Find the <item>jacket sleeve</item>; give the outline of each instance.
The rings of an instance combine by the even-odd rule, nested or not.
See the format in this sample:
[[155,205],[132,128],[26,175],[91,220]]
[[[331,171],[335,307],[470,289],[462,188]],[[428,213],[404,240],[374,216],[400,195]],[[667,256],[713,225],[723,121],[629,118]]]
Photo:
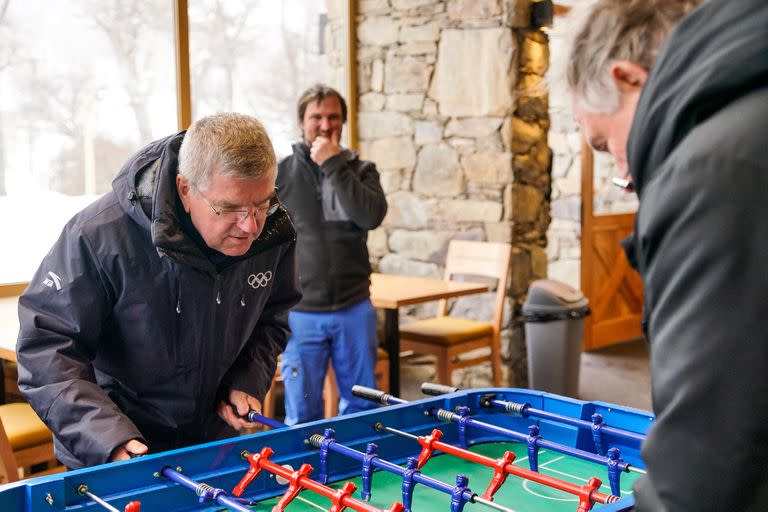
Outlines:
[[[142,438],[141,433],[97,384],[92,363],[102,341],[103,326],[111,311],[111,303],[101,268],[89,242],[76,225],[69,224],[45,259],[19,302],[20,331],[17,346],[20,389],[33,408],[50,429],[58,441],[69,454],[58,454],[69,467],[87,466],[105,463],[114,448],[133,438]],[[68,460],[68,455],[78,460]]]
[[649,474],[636,485],[638,511],[697,510],[701,511],[752,510],[758,493],[765,492],[765,472],[768,465],[768,274],[765,263],[768,252],[768,203],[763,195],[768,188],[768,175],[755,162],[729,161],[724,152],[689,162],[645,189],[639,214],[638,231],[644,277],[653,388],[653,403],[657,417],[642,450]]
[[339,201],[354,223],[359,227],[366,230],[374,229],[380,225],[387,213],[387,204],[385,195],[380,183],[379,174],[374,163],[354,158],[350,159],[350,155],[346,150],[339,154],[330,158],[321,165],[321,170],[328,179],[330,179]]
[[262,401],[271,384],[272,378],[276,370],[278,356],[285,348],[290,333],[288,323],[288,313],[291,307],[298,303],[302,296],[300,286],[297,261],[295,251],[295,242],[292,242],[278,264],[275,274],[275,281],[269,298],[249,341],[223,380],[218,395],[226,397],[230,389],[236,389],[247,393]]

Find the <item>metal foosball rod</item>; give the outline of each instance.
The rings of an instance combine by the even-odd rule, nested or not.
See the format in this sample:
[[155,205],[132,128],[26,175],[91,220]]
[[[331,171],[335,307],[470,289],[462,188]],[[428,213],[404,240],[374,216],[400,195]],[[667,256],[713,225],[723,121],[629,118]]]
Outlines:
[[[469,407],[462,407],[459,414],[438,407],[431,407],[424,413],[447,423],[453,422],[458,424],[460,429],[460,440],[464,437],[463,431],[467,426],[471,426],[528,444],[530,470],[538,471],[538,449],[545,448],[606,466],[608,473],[612,494],[619,495],[620,489],[620,473],[632,471],[646,475],[646,471],[635,467],[622,460],[618,449],[614,448],[609,449],[607,456],[597,454],[544,439],[538,434],[539,430],[537,425],[529,426],[529,435],[474,419],[469,416]],[[376,389],[355,385],[352,389],[353,395],[384,405],[404,404],[409,402],[395,397]]]
[[418,463],[417,459],[410,457],[405,468],[381,458],[375,452],[372,456],[339,443],[334,439],[334,430],[329,428],[325,430],[323,435],[315,434],[306,440],[305,444],[312,446],[321,450],[321,466],[324,465],[323,461],[327,456],[327,451],[332,451],[360,461],[371,469],[378,468],[398,475],[403,478],[403,501],[406,511],[410,511],[413,492],[415,483],[422,484],[447,494],[451,495],[451,511],[462,512],[465,503],[476,503],[503,512],[515,512],[511,509],[498,504],[475,493],[467,487],[468,479],[463,475],[458,475],[456,487],[423,474],[416,467]]
[[243,505],[246,504],[252,505],[256,504],[250,500],[246,500],[239,498],[232,498],[222,489],[215,488],[205,483],[199,483],[184,475],[180,472],[180,468],[174,469],[165,466],[160,472],[161,475],[190,489],[194,490],[199,497],[201,502],[208,500],[214,501],[220,505],[232,510],[240,512],[252,512],[252,510]]
[[129,502],[125,507],[124,511],[121,511],[107,502],[107,501],[91,492],[86,484],[82,483],[76,489],[78,494],[82,496],[86,496],[105,509],[111,512],[140,512],[140,502],[134,501]]
[[436,450],[495,469],[494,475],[483,497],[490,500],[505,481],[509,474],[574,495],[579,499],[577,512],[585,512],[591,510],[595,503],[607,504],[620,500],[619,496],[605,494],[597,491],[603,483],[597,478],[590,479],[587,485],[582,486],[513,465],[515,455],[508,450],[500,459],[495,459],[461,448],[440,441],[443,432],[435,428],[429,436],[418,436],[376,423],[373,428],[378,431],[385,431],[401,437],[413,439],[422,445],[422,450],[417,460],[419,469],[428,461]]
[[[593,437],[597,434],[608,434],[642,444],[646,437],[645,435],[605,424],[602,420],[602,415],[597,413],[592,415],[592,422],[555,413],[535,408],[531,404],[498,400],[493,393],[481,398],[480,403],[482,407],[494,407],[502,409],[509,413],[526,418],[530,416],[575,426],[593,432]],[[421,387],[422,393],[433,396],[438,396],[459,391],[461,388],[450,386],[424,382]],[[604,453],[600,448],[601,442],[596,438],[595,443],[600,453]]]
[[335,512],[350,508],[359,512],[402,512],[404,508],[403,504],[395,502],[385,511],[384,511],[350,496],[357,488],[353,482],[346,482],[341,489],[335,490],[308,477],[314,469],[308,464],[303,464],[297,471],[284,467],[269,460],[274,451],[268,447],[264,447],[257,453],[242,452],[241,456],[249,461],[251,467],[234,489],[233,494],[240,497],[246,488],[258,475],[263,470],[285,479],[289,482],[289,487],[273,509],[276,512],[282,512],[289,503],[305,488],[332,500],[331,512]]

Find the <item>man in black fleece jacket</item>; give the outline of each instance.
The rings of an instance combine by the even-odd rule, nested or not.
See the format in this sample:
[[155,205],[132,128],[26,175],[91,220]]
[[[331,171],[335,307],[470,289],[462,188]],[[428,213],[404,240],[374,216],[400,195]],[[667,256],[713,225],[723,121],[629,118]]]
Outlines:
[[576,114],[584,134],[596,150],[610,151],[640,198],[633,237],[624,245],[628,256],[644,279],[644,328],[651,355],[653,406],[657,417],[642,451],[649,473],[634,486],[638,511],[768,511],[768,272],[764,266],[768,252],[768,165],[765,152],[768,130],[768,3],[763,0],[709,0],[688,13],[690,0],[601,0],[595,5],[574,46],[568,69]]
[[319,84],[304,92],[298,103],[298,118],[303,140],[293,145],[293,154],[280,162],[277,183],[280,195],[294,222],[297,232],[297,250],[303,299],[289,315],[291,337],[282,358],[281,369],[285,386],[286,423],[293,424],[322,418],[322,388],[329,361],[333,364],[340,395],[339,412],[343,414],[371,408],[372,404],[351,394],[353,384],[375,387],[376,343],[376,314],[369,297],[371,267],[367,247],[367,232],[381,224],[388,206],[373,162],[361,160],[357,154],[339,145],[342,127],[346,119],[346,104],[341,95],[332,88]]

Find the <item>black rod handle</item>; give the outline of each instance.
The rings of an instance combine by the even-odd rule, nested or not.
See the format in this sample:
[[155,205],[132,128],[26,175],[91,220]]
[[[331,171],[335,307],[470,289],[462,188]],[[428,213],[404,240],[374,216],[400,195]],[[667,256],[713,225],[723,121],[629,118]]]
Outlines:
[[428,395],[437,396],[457,392],[461,388],[445,385],[428,382],[424,382],[421,386],[421,392]]
[[353,395],[370,401],[385,405],[389,405],[407,403],[407,401],[393,396],[381,390],[359,385],[354,385],[351,390]]

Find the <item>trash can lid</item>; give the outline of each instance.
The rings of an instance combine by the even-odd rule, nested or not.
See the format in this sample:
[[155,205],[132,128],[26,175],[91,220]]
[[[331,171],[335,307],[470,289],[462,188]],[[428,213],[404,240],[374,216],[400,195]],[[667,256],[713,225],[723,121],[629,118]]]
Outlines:
[[529,286],[527,297],[521,309],[526,321],[537,322],[559,320],[569,318],[581,318],[589,314],[588,300],[581,291],[559,281],[543,279],[535,281]]

